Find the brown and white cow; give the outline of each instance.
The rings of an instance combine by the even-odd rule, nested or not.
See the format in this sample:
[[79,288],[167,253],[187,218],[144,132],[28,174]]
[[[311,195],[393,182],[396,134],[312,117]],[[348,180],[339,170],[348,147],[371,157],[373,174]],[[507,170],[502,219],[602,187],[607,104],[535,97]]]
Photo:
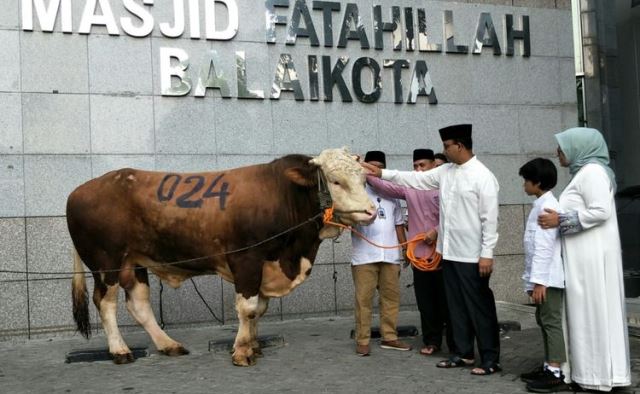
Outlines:
[[[375,208],[365,192],[363,171],[356,159],[345,148],[324,151],[316,158],[300,155],[289,155],[268,163],[219,172],[189,173],[181,174],[124,169],[113,171],[80,186],[72,192],[67,201],[67,223],[76,251],[75,272],[72,285],[73,311],[78,330],[88,338],[90,333],[87,293],[82,262],[92,271],[94,282],[93,300],[99,312],[114,363],[133,362],[132,354],[119,331],[116,319],[116,308],[119,286],[125,290],[127,309],[136,321],[147,331],[159,352],[173,356],[188,354],[187,350],[163,331],[158,325],[149,302],[148,269],[169,285],[177,288],[185,280],[197,275],[216,274],[235,285],[239,325],[232,358],[234,365],[251,366],[261,352],[256,339],[258,318],[265,313],[270,298],[287,295],[309,276],[321,240],[338,235],[337,227],[324,226],[319,216],[318,175],[324,175],[339,221],[347,225],[370,223],[375,217]],[[307,223],[290,232],[254,247],[243,250],[306,221]]]

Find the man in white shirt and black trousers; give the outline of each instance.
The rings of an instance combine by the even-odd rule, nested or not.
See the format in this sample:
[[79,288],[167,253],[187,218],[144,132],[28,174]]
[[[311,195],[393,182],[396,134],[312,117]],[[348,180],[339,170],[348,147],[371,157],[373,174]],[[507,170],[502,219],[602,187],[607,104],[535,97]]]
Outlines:
[[448,368],[471,366],[475,365],[473,345],[475,336],[481,360],[481,365],[470,372],[475,375],[487,375],[500,371],[499,356],[499,331],[494,297],[489,285],[489,279],[493,269],[493,251],[497,242],[498,196],[499,188],[497,180],[490,170],[475,157],[472,150],[472,127],[469,123],[446,127],[439,130],[443,145],[443,152],[450,162],[425,172],[385,170],[362,163],[368,173],[401,185],[424,190],[440,189],[440,218],[437,251],[443,255],[442,265],[456,351],[451,357],[438,363],[437,367]]

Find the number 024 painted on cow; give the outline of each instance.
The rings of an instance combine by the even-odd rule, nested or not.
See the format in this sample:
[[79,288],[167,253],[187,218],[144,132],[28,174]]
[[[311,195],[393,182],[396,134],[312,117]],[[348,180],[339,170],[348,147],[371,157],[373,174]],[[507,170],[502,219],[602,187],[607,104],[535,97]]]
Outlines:
[[219,198],[219,209],[224,211],[225,207],[226,198],[229,194],[228,189],[229,184],[224,181],[218,191],[213,191],[224,174],[218,175],[210,184],[200,198],[191,198],[196,194],[205,186],[205,177],[200,175],[194,175],[186,177],[183,182],[182,175],[174,174],[167,174],[160,183],[157,190],[157,197],[160,202],[169,201],[173,199],[177,186],[182,182],[185,184],[193,184],[192,189],[176,197],[176,206],[183,208],[200,208],[205,198]]

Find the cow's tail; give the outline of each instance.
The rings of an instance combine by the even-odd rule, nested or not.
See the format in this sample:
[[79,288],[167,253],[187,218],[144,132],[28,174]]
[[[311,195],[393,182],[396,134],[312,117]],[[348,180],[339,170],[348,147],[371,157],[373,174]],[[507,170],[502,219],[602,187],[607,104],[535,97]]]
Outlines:
[[83,263],[77,251],[74,248],[74,272],[72,282],[72,292],[73,316],[77,326],[77,330],[86,338],[89,339],[91,332],[91,326],[89,316],[88,294],[86,284]]

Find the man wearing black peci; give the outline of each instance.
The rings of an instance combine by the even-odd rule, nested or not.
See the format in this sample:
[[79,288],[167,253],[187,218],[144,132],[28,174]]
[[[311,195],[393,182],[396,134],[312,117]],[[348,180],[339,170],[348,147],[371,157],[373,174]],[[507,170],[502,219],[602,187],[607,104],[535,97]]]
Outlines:
[[476,338],[481,359],[481,365],[470,372],[475,375],[487,375],[500,371],[499,356],[499,331],[494,297],[488,283],[493,267],[493,250],[497,242],[498,195],[499,187],[495,176],[474,155],[472,149],[472,127],[469,123],[447,127],[439,130],[443,145],[443,151],[450,162],[427,172],[413,172],[381,169],[362,163],[368,173],[401,185],[426,190],[440,189],[440,220],[437,245],[437,251],[443,255],[443,271],[448,304],[457,354],[437,364],[441,368],[473,366],[473,343]]

